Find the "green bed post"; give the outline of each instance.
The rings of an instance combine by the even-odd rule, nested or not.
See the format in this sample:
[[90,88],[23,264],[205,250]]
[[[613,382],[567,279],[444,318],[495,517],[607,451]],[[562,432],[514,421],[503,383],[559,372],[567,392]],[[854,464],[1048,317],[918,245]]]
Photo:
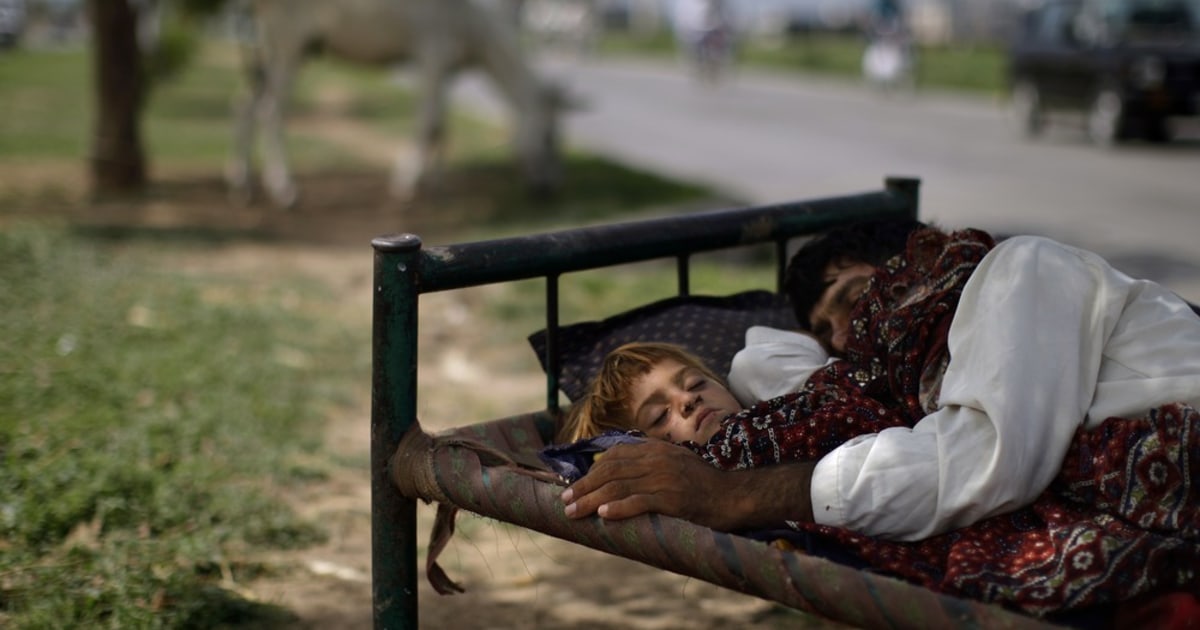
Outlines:
[[371,424],[372,586],[374,628],[416,630],[418,618],[416,532],[416,502],[401,495],[389,479],[388,462],[404,433],[414,424],[416,415],[417,339],[418,286],[415,278],[422,245],[419,237],[408,233],[374,239],[373,367]]
[[546,295],[545,300],[546,324],[546,368],[545,372],[547,377],[547,411],[557,411],[559,407],[559,379],[561,375],[561,367],[558,350],[559,308],[559,274],[548,274],[545,278]]
[[905,198],[909,209],[909,217],[914,220],[918,219],[919,209],[919,197],[921,180],[919,178],[905,177],[887,177],[885,180],[885,186],[888,191],[900,195]]

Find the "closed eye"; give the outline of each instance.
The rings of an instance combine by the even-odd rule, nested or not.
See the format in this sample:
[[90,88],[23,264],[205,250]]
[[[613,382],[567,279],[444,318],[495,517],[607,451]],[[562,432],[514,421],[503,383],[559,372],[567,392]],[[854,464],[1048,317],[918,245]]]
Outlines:
[[839,290],[834,297],[835,302],[841,306],[849,306],[855,303],[865,289],[866,284],[869,282],[869,278],[863,277],[844,284]]
[[667,416],[667,412],[665,408],[657,411],[653,410],[649,413],[650,419],[646,427],[649,430],[661,425],[666,421]]

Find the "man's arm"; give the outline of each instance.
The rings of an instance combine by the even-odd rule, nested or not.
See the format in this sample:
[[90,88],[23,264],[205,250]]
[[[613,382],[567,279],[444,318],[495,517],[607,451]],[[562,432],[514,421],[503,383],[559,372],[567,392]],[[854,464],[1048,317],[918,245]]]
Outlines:
[[778,526],[785,521],[812,522],[812,506],[809,490],[814,462],[791,463],[747,470],[721,471],[687,449],[670,443],[652,440],[642,444],[617,446],[605,453],[586,475],[562,493],[566,514],[572,518],[583,518],[595,514],[607,520],[619,520],[647,513],[656,513],[682,518],[719,531],[730,531]]
[[816,371],[827,366],[834,361],[813,336],[805,333],[760,326],[753,326],[746,330],[744,347],[733,357],[727,379],[730,390],[744,406],[750,406],[758,402],[798,391]]
[[965,287],[949,333],[950,360],[941,385],[939,409],[910,428],[894,428],[848,442],[823,459],[813,472],[813,501],[817,522],[888,538],[915,541],[1027,505],[1048,486],[1058,471],[1076,429],[1082,424],[1096,390],[1099,367],[1106,344],[1125,303],[1130,284],[1095,256],[1042,238],[1016,237],[998,246],[984,258]]

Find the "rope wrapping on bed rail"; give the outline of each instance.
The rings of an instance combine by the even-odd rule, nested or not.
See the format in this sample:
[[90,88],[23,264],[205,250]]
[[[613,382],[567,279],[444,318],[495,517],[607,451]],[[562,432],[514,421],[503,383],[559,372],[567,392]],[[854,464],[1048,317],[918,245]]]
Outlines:
[[688,576],[773,601],[819,616],[867,628],[959,628],[972,625],[991,628],[1047,628],[1052,624],[1001,607],[954,597],[831,560],[818,549],[774,544],[767,541],[717,531],[674,518],[652,514],[616,522],[596,518],[573,520],[566,517],[559,496],[562,483],[555,474],[525,461],[545,445],[536,425],[537,414],[528,414],[431,435],[416,426],[405,436],[392,459],[390,472],[394,483],[407,496],[440,503],[426,560],[426,578],[440,595],[463,592],[463,587],[448,577],[436,561],[453,535],[455,516],[460,509]]
[[410,498],[446,503],[450,501],[440,490],[434,477],[432,466],[432,455],[436,447],[434,437],[424,431],[417,420],[405,433],[391,459],[389,466],[393,482],[403,495]]
[[554,472],[532,469],[520,463],[510,454],[479,441],[452,434],[434,436],[424,431],[417,420],[404,435],[389,463],[392,481],[404,496],[438,504],[426,559],[426,575],[431,585],[438,594],[445,595],[466,592],[461,585],[449,577],[437,560],[454,535],[456,517],[459,509],[439,486],[434,466],[435,454],[440,450],[460,448],[475,455],[483,466],[496,467],[552,483],[562,483]]
[[441,449],[459,448],[468,450],[477,456],[482,466],[506,468],[518,474],[526,475],[542,481],[566,485],[559,476],[542,465],[530,465],[529,460],[519,461],[514,454],[494,447],[484,442],[452,433],[433,435],[424,431],[418,420],[411,426],[399,443],[389,466],[393,481],[405,497],[447,503],[453,501],[441,489],[437,481],[434,465],[434,456]]

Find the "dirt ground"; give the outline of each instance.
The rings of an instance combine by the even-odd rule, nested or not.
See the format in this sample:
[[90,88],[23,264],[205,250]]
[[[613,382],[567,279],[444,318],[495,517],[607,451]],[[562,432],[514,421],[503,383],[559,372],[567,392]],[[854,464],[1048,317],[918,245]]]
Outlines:
[[[414,232],[430,243],[454,242],[454,230],[470,220],[469,211],[460,216],[415,204],[401,205],[387,199],[385,168],[301,175],[302,205],[287,213],[263,206],[235,207],[228,202],[219,173],[156,172],[151,195],[137,202],[78,203],[84,187],[82,165],[59,166],[7,164],[0,172],[0,198],[22,198],[37,213],[59,213],[71,221],[124,228],[148,228],[166,237],[175,230],[213,234],[211,250],[186,249],[177,262],[186,268],[265,276],[300,272],[325,282],[334,298],[329,312],[352,326],[371,326],[371,237],[390,232]],[[465,594],[439,597],[422,577],[419,593],[421,628],[574,628],[617,629],[838,627],[758,599],[533,532],[460,514],[458,534],[442,556],[443,568],[466,588]],[[311,629],[371,628],[369,446],[369,383],[365,377],[356,407],[331,409],[325,434],[334,461],[343,462],[323,481],[283,497],[304,515],[326,526],[329,540],[316,547],[270,556],[273,576],[231,586],[249,598],[286,607],[298,617],[293,627]],[[420,413],[428,431],[536,408],[522,401],[543,401],[544,381],[529,352],[531,369],[513,369],[512,347],[486,343],[496,332],[474,306],[488,297],[485,289],[423,296]],[[340,123],[329,127],[327,136],[363,147],[363,135]],[[419,504],[419,548],[426,546],[435,508]]]

